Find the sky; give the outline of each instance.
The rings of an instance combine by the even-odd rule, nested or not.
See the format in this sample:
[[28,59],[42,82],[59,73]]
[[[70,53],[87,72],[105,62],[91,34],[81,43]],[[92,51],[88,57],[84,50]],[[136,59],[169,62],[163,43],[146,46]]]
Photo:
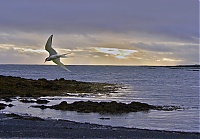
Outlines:
[[[160,66],[171,65],[194,64],[199,64],[199,7],[200,5],[198,0],[1,0],[0,9],[0,64],[44,64],[44,59],[50,55],[44,49],[45,44],[49,36],[53,33],[53,47],[60,53],[69,53],[66,58],[60,60],[66,65],[141,65]],[[47,62],[46,64],[53,64],[53,62]]]

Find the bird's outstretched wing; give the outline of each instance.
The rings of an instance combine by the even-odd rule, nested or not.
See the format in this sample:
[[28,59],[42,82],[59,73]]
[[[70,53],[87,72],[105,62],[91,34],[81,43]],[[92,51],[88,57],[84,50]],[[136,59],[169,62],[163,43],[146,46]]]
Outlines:
[[52,61],[62,68],[70,72],[72,72],[64,66],[65,65],[61,63],[59,58],[53,60]]
[[51,35],[48,39],[45,46],[45,51],[46,49],[49,53],[49,56],[57,54],[57,53],[52,47],[52,39],[53,35]]

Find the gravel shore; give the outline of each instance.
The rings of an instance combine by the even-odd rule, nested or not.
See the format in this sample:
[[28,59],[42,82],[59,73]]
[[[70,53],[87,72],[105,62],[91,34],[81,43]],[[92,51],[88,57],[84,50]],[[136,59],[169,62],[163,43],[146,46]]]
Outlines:
[[116,127],[107,126],[85,123],[79,123],[71,121],[62,120],[42,119],[30,117],[24,117],[15,115],[11,115],[9,116],[5,114],[1,113],[0,116],[0,137],[3,138],[112,138],[123,138],[141,139],[145,138],[156,139],[160,138],[173,139],[196,139],[200,138],[200,134],[198,133],[173,132],[164,131],[148,130],[130,128]]

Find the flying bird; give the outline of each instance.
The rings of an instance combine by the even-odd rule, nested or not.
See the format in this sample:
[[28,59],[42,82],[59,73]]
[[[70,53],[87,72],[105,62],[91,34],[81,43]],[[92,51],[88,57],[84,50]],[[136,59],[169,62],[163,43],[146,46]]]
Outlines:
[[70,72],[72,72],[70,70],[66,68],[64,64],[60,62],[60,58],[66,58],[66,55],[68,54],[58,54],[52,47],[52,41],[53,35],[51,35],[48,39],[45,46],[45,50],[49,52],[49,58],[48,56],[45,60],[45,63],[47,61],[51,61],[51,60],[56,64],[62,68]]

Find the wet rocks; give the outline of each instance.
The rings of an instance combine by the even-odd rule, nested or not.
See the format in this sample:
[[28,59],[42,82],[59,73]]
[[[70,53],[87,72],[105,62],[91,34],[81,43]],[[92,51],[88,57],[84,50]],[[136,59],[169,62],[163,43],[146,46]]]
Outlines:
[[98,119],[105,120],[110,120],[110,118],[108,117],[102,117]]
[[82,82],[74,80],[65,80],[64,78],[52,80],[48,80],[43,78],[36,80],[20,78],[21,77],[4,76],[0,75],[0,85],[1,83],[0,92],[0,98],[10,97],[14,97],[18,96],[23,97],[31,97],[52,96],[64,96],[69,93],[96,93],[107,93],[116,92],[120,87],[119,85],[104,83],[84,82]]
[[7,104],[9,105],[2,103],[0,103],[0,110],[4,109],[8,106],[9,107],[15,106],[12,104]]
[[2,97],[2,101],[8,102],[12,102],[12,99],[8,97],[4,97],[3,99]]
[[50,102],[50,101],[43,99],[39,99],[35,102],[38,104],[46,104]]
[[20,102],[25,103],[35,103],[35,101],[30,99],[21,99]]
[[175,110],[179,107],[173,107],[171,106],[167,108],[166,106],[157,106],[151,105],[144,103],[136,102],[132,102],[128,104],[114,101],[108,102],[103,102],[81,101],[77,101],[73,103],[69,104],[65,101],[62,101],[61,103],[57,105],[47,106],[43,105],[37,106],[32,106],[32,107],[44,109],[48,108],[58,110],[70,111],[74,111],[86,113],[91,113],[91,112],[103,114],[105,113],[112,114],[119,114],[133,112],[145,111],[147,112],[150,110],[159,110],[170,111]]
[[8,105],[1,103],[0,103],[0,110],[5,109],[5,107]]
[[46,104],[50,102],[50,101],[43,99],[38,99],[36,100],[24,98],[19,100],[19,101],[23,103],[33,103],[42,104]]

